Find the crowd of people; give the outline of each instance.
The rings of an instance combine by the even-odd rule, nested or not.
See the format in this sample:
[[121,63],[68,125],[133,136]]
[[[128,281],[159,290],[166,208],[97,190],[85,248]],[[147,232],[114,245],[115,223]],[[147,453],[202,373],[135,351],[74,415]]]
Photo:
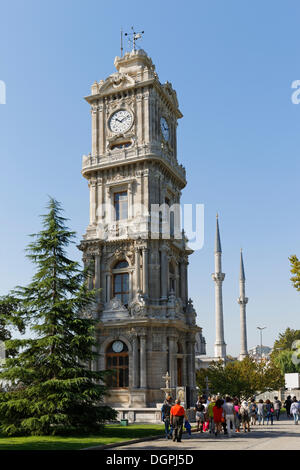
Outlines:
[[[300,414],[300,401],[295,397],[288,396],[284,404],[282,404],[278,397],[274,397],[274,402],[268,399],[264,401],[260,399],[257,401],[253,398],[249,401],[227,396],[223,398],[219,395],[215,396],[199,396],[194,408],[196,421],[196,431],[201,433],[206,432],[211,434],[216,437],[222,433],[231,437],[233,433],[250,432],[251,426],[273,425],[275,419],[279,422],[282,407],[285,407],[287,418],[293,418],[295,424],[298,425]],[[190,437],[192,428],[185,410],[178,398],[173,406],[172,396],[166,398],[162,408],[162,419],[165,424],[165,430],[166,438],[180,443],[184,427]]]

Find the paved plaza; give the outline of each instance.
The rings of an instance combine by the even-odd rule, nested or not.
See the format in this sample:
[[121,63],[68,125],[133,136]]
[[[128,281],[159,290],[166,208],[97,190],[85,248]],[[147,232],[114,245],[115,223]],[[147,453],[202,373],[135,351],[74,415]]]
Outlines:
[[300,423],[297,427],[292,420],[282,419],[280,422],[274,421],[274,425],[252,426],[250,433],[234,433],[230,438],[226,435],[222,435],[215,437],[208,433],[197,433],[193,432],[190,438],[184,433],[181,443],[172,442],[171,440],[161,439],[117,447],[111,450],[160,450],[220,450],[300,450]]

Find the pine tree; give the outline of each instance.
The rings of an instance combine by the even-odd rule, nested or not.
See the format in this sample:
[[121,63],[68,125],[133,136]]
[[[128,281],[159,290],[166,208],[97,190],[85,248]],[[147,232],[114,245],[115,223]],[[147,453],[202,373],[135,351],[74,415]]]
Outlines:
[[104,385],[105,371],[91,371],[86,365],[96,357],[93,350],[95,321],[87,314],[95,298],[95,291],[87,289],[87,277],[91,274],[89,270],[82,270],[79,264],[67,258],[65,248],[73,241],[75,234],[66,227],[66,220],[61,214],[62,210],[60,204],[51,198],[48,205],[48,213],[42,216],[43,228],[38,234],[32,235],[33,239],[27,249],[27,257],[36,265],[36,271],[29,286],[15,288],[8,297],[7,304],[18,306],[10,315],[16,323],[22,323],[33,333],[31,339],[11,339],[6,342],[7,351],[17,351],[17,355],[11,355],[6,361],[5,367],[0,377],[7,384],[5,392],[0,394],[0,425],[2,433],[9,435],[38,435],[88,433],[100,431],[103,421],[116,418],[116,411],[102,404],[106,389]]

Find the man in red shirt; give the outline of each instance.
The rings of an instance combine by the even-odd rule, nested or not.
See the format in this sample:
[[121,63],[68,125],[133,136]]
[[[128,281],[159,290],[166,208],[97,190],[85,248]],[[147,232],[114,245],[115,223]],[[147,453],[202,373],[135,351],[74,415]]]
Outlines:
[[175,400],[175,404],[171,409],[171,424],[173,428],[173,441],[174,443],[177,439],[177,442],[181,442],[182,435],[183,429],[183,421],[185,416],[186,416],[184,408],[180,405],[180,399]]

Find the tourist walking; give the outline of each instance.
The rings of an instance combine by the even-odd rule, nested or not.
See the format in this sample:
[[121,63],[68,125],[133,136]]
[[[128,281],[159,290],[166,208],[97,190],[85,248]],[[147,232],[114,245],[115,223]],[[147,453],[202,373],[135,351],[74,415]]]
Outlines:
[[204,406],[202,398],[199,396],[195,406],[196,418],[197,428],[197,432],[203,432],[203,428],[205,420],[205,406]]
[[172,406],[172,397],[168,396],[165,401],[161,409],[162,415],[162,421],[163,421],[165,425],[165,429],[166,439],[170,439],[172,435],[171,418],[170,414]]
[[258,424],[260,425],[264,425],[265,416],[266,414],[265,405],[262,399],[260,399],[257,406],[257,410]]
[[216,403],[216,399],[215,397],[211,397],[211,400],[208,406],[209,427],[209,433],[214,433],[215,431],[214,418],[213,409]]
[[269,423],[269,421],[271,421],[271,425],[273,425],[273,417],[274,409],[273,404],[268,398],[265,403],[266,414],[267,426]]
[[292,417],[290,411],[292,403],[292,400],[290,394],[285,401],[284,406],[286,410],[287,418],[291,418]]
[[181,442],[182,435],[183,429],[183,424],[184,418],[188,421],[184,408],[179,404],[181,403],[180,399],[176,399],[174,407],[173,405],[170,412],[171,418],[171,423],[173,430],[173,436],[172,434],[173,442]]
[[224,415],[228,436],[229,437],[231,437],[234,429],[235,424],[234,420],[235,412],[233,401],[230,397],[226,397],[225,401],[223,405]]
[[300,410],[300,401],[299,403],[297,399],[294,395],[292,402],[290,410],[290,412],[294,419],[294,424],[297,425],[298,425]]
[[280,400],[279,401],[278,397],[274,397],[274,410],[277,422],[278,420],[279,422],[280,416],[280,415],[282,404]]
[[249,408],[250,417],[250,421],[251,425],[256,425],[257,417],[257,406],[254,398],[252,398],[251,401]]
[[240,410],[241,418],[244,432],[250,432],[250,415],[248,403],[247,401],[243,401]]
[[233,403],[235,412],[234,418],[235,428],[235,432],[239,433],[240,431],[241,418],[240,413],[240,404],[238,399],[236,398],[235,398]]
[[221,434],[222,427],[222,423],[224,419],[224,414],[222,404],[223,406],[223,400],[217,398],[215,406],[213,408],[213,415],[215,436],[217,436],[220,432]]

